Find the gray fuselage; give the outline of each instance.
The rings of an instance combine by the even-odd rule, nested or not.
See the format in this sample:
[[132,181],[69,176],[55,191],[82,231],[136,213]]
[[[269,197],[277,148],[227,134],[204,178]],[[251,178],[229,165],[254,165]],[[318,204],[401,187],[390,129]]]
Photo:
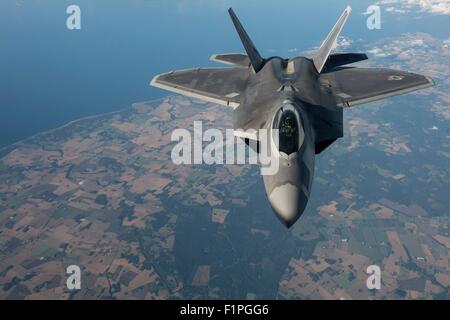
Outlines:
[[[285,141],[285,150],[279,150],[283,148],[282,129],[280,133],[280,144],[270,151],[275,153],[279,161],[279,169],[275,175],[263,175],[265,188],[270,204],[281,221],[289,227],[301,216],[306,207],[310,195],[313,179],[315,155],[342,135],[342,108],[337,107],[333,96],[319,80],[319,75],[316,71],[311,60],[303,57],[298,57],[288,61],[276,57],[267,61],[260,71],[249,76],[246,93],[242,103],[234,112],[234,130],[244,127],[248,128],[274,130],[280,123],[280,118],[285,118],[281,128],[286,128],[286,121],[292,121],[284,131],[289,132],[289,136]],[[262,119],[271,119],[262,123],[248,123],[249,119]],[[263,112],[267,113],[267,117],[256,117],[251,114]],[[296,147],[292,147],[291,139],[295,143]]]

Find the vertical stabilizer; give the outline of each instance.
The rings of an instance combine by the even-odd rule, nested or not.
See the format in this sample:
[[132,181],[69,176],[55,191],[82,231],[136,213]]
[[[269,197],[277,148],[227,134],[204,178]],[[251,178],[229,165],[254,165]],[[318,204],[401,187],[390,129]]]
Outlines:
[[314,65],[316,69],[320,74],[334,45],[347,19],[351,12],[351,7],[348,5],[326,38],[321,45],[319,49],[313,58]]
[[261,56],[250,38],[237,17],[231,7],[228,11],[239,36],[244,47],[250,60],[250,62],[256,72],[260,71],[264,65],[264,60]]

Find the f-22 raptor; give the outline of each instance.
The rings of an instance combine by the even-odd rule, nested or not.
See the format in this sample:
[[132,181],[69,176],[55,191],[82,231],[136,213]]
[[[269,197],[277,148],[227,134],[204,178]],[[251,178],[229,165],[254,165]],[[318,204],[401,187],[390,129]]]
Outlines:
[[312,58],[300,56],[286,59],[276,56],[266,58],[262,57],[231,8],[229,14],[247,54],[214,54],[210,59],[232,66],[224,68],[199,68],[169,72],[155,76],[150,85],[177,93],[230,107],[234,110],[233,115],[234,133],[248,144],[249,140],[258,143],[259,138],[257,132],[261,129],[271,130],[278,129],[278,142],[272,151],[279,159],[279,168],[276,174],[263,176],[265,190],[273,210],[285,226],[290,227],[297,221],[305,209],[310,195],[313,178],[315,157],[339,138],[343,137],[343,108],[350,107],[428,87],[434,84],[431,78],[413,73],[391,69],[350,67],[346,65],[367,59],[365,53],[331,53],[339,35],[352,9],[348,5]]

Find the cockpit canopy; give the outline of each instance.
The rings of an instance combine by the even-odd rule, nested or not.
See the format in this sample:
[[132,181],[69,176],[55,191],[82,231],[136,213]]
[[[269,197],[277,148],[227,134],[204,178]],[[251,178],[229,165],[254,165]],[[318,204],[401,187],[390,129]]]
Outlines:
[[278,111],[275,115],[273,125],[273,129],[278,129],[278,142],[277,146],[279,152],[289,156],[291,154],[297,152],[300,148],[303,142],[304,138],[304,133],[299,114],[296,108],[290,103],[285,103]]

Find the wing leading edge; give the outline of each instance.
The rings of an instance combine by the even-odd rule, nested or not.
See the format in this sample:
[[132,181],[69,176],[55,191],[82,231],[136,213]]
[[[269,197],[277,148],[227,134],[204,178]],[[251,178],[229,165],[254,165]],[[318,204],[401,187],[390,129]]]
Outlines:
[[173,71],[155,76],[150,83],[151,86],[157,87],[194,98],[231,107],[234,109],[240,105],[249,74],[249,70],[242,68],[197,68],[192,69]]
[[338,101],[340,106],[347,107],[366,103],[410,92],[429,87],[434,85],[433,81],[430,77],[404,71],[390,69],[372,68],[342,68],[338,70],[322,74],[319,81],[330,88]]

